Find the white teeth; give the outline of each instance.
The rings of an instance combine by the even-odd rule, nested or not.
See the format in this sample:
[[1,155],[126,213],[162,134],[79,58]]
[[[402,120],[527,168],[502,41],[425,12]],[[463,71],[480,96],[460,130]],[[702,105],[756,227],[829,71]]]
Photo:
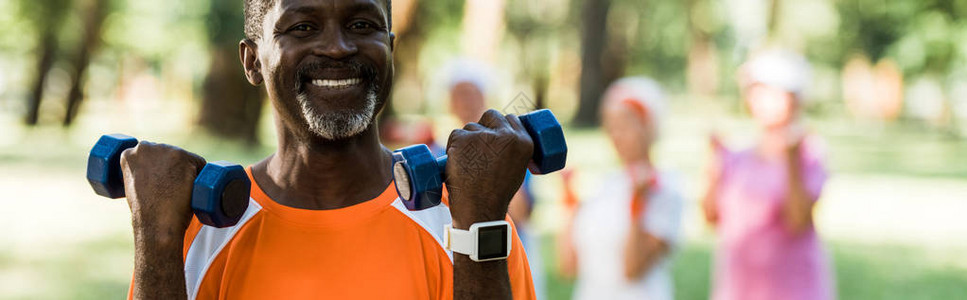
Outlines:
[[362,80],[358,78],[351,78],[349,79],[341,79],[337,80],[323,79],[316,79],[311,81],[312,84],[319,87],[332,88],[344,88],[355,85],[359,84]]

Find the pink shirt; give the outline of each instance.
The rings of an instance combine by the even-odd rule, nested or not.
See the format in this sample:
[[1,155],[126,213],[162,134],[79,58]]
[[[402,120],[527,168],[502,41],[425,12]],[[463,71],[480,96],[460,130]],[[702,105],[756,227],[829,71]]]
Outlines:
[[[768,299],[834,299],[831,276],[824,251],[813,227],[797,235],[793,234],[786,228],[781,215],[782,203],[788,199],[788,179],[786,163],[780,160],[768,160],[759,156],[755,149],[737,152],[725,152],[723,174],[715,199],[719,214],[718,231],[719,238],[715,261],[715,284],[711,299],[719,300],[740,299],[745,300]],[[808,192],[817,200],[827,176],[815,139],[809,138],[802,144],[801,159],[804,185]]]

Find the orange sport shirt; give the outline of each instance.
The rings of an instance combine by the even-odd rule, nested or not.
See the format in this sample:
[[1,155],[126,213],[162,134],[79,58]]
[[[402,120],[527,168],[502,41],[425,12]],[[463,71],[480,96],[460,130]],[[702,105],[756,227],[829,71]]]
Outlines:
[[[194,218],[188,228],[184,245],[185,275],[189,299],[451,299],[453,283],[452,253],[443,249],[443,226],[451,222],[447,199],[440,205],[420,211],[408,211],[399,198],[392,183],[377,198],[345,208],[330,210],[306,210],[281,205],[272,200],[258,187],[247,168],[252,185],[249,207],[237,225],[220,229],[204,225]],[[514,299],[535,299],[530,269],[516,230],[512,225],[513,245],[507,263]]]

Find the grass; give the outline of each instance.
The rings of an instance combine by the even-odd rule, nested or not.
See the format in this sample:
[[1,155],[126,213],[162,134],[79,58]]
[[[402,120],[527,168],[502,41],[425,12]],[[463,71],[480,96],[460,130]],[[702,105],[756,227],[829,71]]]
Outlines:
[[[18,253],[16,259],[0,261],[0,298],[9,299],[98,299],[121,298],[126,294],[131,274],[133,255],[133,245],[130,236],[118,235],[90,240],[67,247],[52,249],[41,249],[32,253]],[[13,255],[5,249],[0,255],[8,256]]]
[[[945,264],[924,262],[924,255],[935,255],[921,249],[905,245],[868,245],[846,242],[832,242],[831,252],[837,280],[837,291],[839,299],[957,299],[967,295],[967,268]],[[673,269],[676,299],[708,299],[711,275],[711,245],[706,241],[691,241],[675,254]],[[573,285],[554,275],[553,268],[549,267],[547,271],[548,277],[548,299],[568,299]],[[942,254],[956,260],[962,252],[950,250]]]
[[[844,242],[834,242],[831,247],[837,281],[837,289],[840,299],[955,299],[967,294],[967,269],[940,263],[925,263],[923,257],[930,254],[919,248],[901,245],[867,245]],[[121,235],[90,241],[42,258],[12,258],[8,252],[0,251],[0,274],[13,271],[22,278],[15,280],[1,276],[7,284],[15,283],[26,284],[16,292],[0,293],[4,299],[102,299],[123,297],[127,291],[130,275],[132,246],[129,236]],[[710,287],[711,248],[709,242],[693,241],[688,243],[676,254],[673,268],[676,299],[707,299]],[[568,299],[573,286],[555,276],[552,264],[548,265],[547,294],[549,299]],[[552,239],[544,238],[546,252],[544,257],[553,257]],[[949,251],[943,255],[958,257],[961,251]],[[37,281],[32,283],[22,281]]]

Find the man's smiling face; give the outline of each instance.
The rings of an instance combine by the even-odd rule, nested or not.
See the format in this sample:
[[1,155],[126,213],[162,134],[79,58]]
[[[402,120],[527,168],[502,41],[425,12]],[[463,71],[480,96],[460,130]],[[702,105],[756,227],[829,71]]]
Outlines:
[[[388,6],[381,0],[278,0],[266,13],[262,22],[261,37],[254,40],[257,60],[251,68],[259,71],[282,121],[292,128],[308,129],[310,134],[330,140],[344,139],[358,135],[371,126],[376,113],[385,103],[392,80],[392,36],[389,30]],[[252,77],[249,63],[245,62],[244,53],[246,47],[242,47],[244,63],[251,82]]]

